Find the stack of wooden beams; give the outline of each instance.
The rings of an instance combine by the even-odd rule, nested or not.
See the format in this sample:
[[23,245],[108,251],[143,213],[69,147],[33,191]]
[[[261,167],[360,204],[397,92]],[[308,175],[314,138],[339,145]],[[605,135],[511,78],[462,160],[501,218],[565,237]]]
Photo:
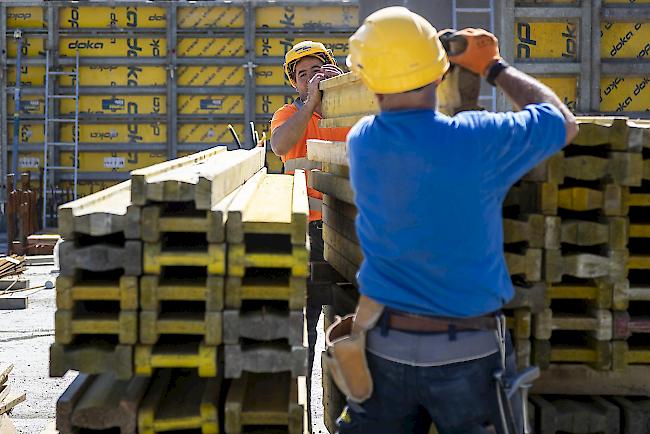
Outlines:
[[[544,434],[558,431],[577,432],[588,423],[600,427],[594,431],[614,434],[610,417],[602,418],[603,405],[629,428],[646,420],[643,411],[650,395],[650,323],[647,317],[650,295],[650,122],[608,117],[580,117],[580,133],[569,146],[534,169],[512,188],[504,203],[504,251],[517,294],[504,311],[515,343],[519,367],[539,365],[543,373],[532,389],[539,395],[531,398],[537,432]],[[314,187],[324,194],[323,222],[326,260],[353,284],[363,257],[354,228],[355,206],[350,185],[346,143],[309,140],[308,159],[323,163],[322,172],[314,174]],[[323,126],[336,127],[352,126],[361,116],[377,112],[372,97],[353,76],[343,76],[323,82]],[[617,395],[617,398],[602,398],[597,395]]]
[[[295,176],[266,174],[263,149],[228,151],[216,148],[132,172],[130,180],[59,208],[60,230],[64,240],[60,248],[61,275],[57,281],[57,306],[54,344],[51,349],[51,376],[61,376],[71,369],[83,372],[60,398],[57,407],[57,427],[61,434],[119,429],[123,433],[152,433],[180,430],[211,432],[241,432],[242,426],[266,424],[290,426],[289,432],[303,429],[304,407],[298,402],[298,377],[305,375],[306,349],[302,347],[304,302],[308,252],[306,241],[308,208],[304,172],[298,170]],[[267,406],[251,403],[250,392],[269,386]],[[293,242],[287,254],[286,236]],[[230,412],[223,413],[224,400]]]
[[17,431],[10,417],[10,413],[13,408],[22,402],[26,400],[26,394],[14,391],[12,391],[9,381],[9,377],[14,367],[13,365],[0,365],[0,433],[7,434],[17,434]]

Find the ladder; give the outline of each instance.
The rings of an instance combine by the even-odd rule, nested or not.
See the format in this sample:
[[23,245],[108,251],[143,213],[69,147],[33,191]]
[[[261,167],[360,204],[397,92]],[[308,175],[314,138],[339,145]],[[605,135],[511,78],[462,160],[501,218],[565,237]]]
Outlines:
[[[72,172],[73,188],[73,199],[77,198],[78,162],[79,84],[79,51],[76,52],[74,71],[59,71],[51,69],[50,56],[50,51],[46,50],[45,92],[43,166],[43,228],[47,227],[48,211],[48,195],[52,195],[49,200],[56,201],[55,192],[55,183],[59,178],[55,175],[59,171],[65,171]],[[59,131],[53,127],[58,124],[73,124],[72,136],[73,142],[50,141],[50,127],[55,134]],[[68,76],[72,78],[75,93],[69,94],[60,94],[50,93],[50,87],[54,92],[58,87],[55,82],[59,76]],[[61,115],[55,115],[61,110],[54,110],[54,116],[50,111],[50,102],[53,108],[58,101],[66,99],[75,100],[75,111],[65,117]],[[66,149],[73,150],[73,165],[67,166],[59,164],[58,149]],[[55,207],[59,204],[54,203]]]
[[[464,7],[457,4],[463,0],[452,0],[452,28],[458,30],[459,20],[463,15],[471,18],[467,20],[463,20],[464,24],[468,24],[474,27],[482,26],[481,22],[489,21],[489,28],[485,30],[495,33],[495,15],[494,0],[482,0],[484,4],[482,7]],[[496,111],[496,88],[492,88],[489,95],[480,95],[478,99],[487,102],[486,108],[492,111]],[[479,18],[488,18],[482,20]]]

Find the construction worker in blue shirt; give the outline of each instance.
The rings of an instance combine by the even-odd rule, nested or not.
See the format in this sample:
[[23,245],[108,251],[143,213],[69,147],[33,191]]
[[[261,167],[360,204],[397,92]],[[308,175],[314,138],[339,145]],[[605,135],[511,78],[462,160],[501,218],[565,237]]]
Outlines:
[[[468,44],[462,53],[448,58],[431,23],[403,7],[389,7],[371,14],[351,38],[348,65],[377,97],[381,113],[361,119],[348,134],[350,178],[358,211],[356,227],[364,258],[358,275],[361,297],[348,337],[366,346],[353,366],[345,365],[359,354],[334,344],[333,350],[350,351],[337,362],[348,397],[348,406],[339,419],[340,434],[426,433],[432,420],[440,434],[521,432],[521,412],[515,408],[510,419],[505,419],[493,373],[500,368],[509,373],[515,370],[514,352],[501,315],[496,314],[515,294],[503,254],[502,203],[509,188],[525,173],[569,143],[577,133],[577,120],[551,89],[501,60],[496,37],[481,29],[466,29],[456,33]],[[481,75],[506,94],[517,111],[505,113],[463,112],[451,117],[436,112],[436,90],[451,62]],[[328,331],[328,343],[337,331],[335,326]]]

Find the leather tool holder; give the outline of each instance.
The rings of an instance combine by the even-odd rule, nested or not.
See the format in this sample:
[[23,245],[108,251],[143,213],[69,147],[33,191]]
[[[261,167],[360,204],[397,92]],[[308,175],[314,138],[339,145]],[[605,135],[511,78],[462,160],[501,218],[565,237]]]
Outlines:
[[362,295],[359,301],[356,313],[342,317],[337,317],[334,323],[326,331],[326,350],[322,355],[322,363],[327,366],[336,385],[347,398],[356,403],[361,403],[369,398],[372,394],[373,384],[366,357],[366,333],[376,324],[384,310],[384,306]]

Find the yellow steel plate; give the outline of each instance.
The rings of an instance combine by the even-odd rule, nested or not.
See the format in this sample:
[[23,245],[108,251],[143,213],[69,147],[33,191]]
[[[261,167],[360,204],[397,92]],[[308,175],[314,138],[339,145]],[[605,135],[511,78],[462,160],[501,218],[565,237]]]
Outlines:
[[601,58],[635,58],[648,60],[650,57],[650,23],[609,23],[605,22],[601,24]]
[[259,65],[255,70],[256,84],[266,86],[291,86],[290,82],[287,79],[282,66],[275,66]]
[[[79,128],[79,143],[101,143],[106,144],[108,149],[111,143],[167,143],[167,129],[165,124],[157,123],[140,123],[108,124],[90,124],[80,123]],[[62,125],[60,132],[60,138],[62,142],[71,142],[73,139],[73,125]]]
[[[80,172],[126,172],[159,163],[166,160],[166,156],[160,153],[140,152],[80,152],[78,156],[79,158],[79,168]],[[61,163],[65,165],[73,165],[73,153],[69,152],[61,152]]]
[[577,97],[577,87],[578,79],[574,76],[557,76],[553,77],[543,76],[538,76],[537,79],[554,90],[559,97],[570,110],[576,111]]
[[293,102],[294,99],[297,94],[293,95],[258,95],[256,98],[256,114],[272,114],[281,107],[285,104],[289,104]]
[[73,6],[59,9],[59,20],[60,28],[68,29],[83,28],[166,28],[166,8],[147,6],[133,6],[117,7],[95,6]]
[[178,113],[183,114],[244,114],[244,98],[240,95],[178,95]]
[[[137,66],[80,66],[79,78],[80,86],[162,86],[166,85],[167,72],[164,66]],[[69,76],[60,76],[59,81],[62,86],[73,86],[73,79]],[[66,67],[65,70],[69,71],[73,71],[74,67]]]
[[179,57],[243,57],[245,54],[245,42],[243,38],[205,38],[179,38],[177,52]]
[[[209,144],[226,143],[235,142],[228,128],[228,124],[180,124],[178,127],[178,143],[202,143]],[[245,136],[245,129],[243,124],[232,124],[240,140],[244,140]]]
[[[166,96],[162,95],[158,96],[146,95],[88,95],[79,97],[79,113],[86,113],[117,114],[127,114],[131,115],[144,114],[162,114],[166,113]],[[60,102],[61,113],[66,114],[73,113],[75,108],[75,101],[66,99]]]
[[178,86],[243,86],[245,83],[245,69],[240,66],[179,66],[177,70],[178,82]]
[[42,7],[7,7],[7,28],[12,29],[17,28],[22,29],[45,28],[47,27],[44,15],[44,11]]
[[358,28],[358,6],[272,6],[270,7],[258,7],[256,10],[256,25],[260,28],[308,28],[332,26]]
[[[283,56],[296,44],[308,39],[303,37],[298,38],[288,37],[281,38],[273,37],[260,37],[256,39],[256,56]],[[348,37],[320,37],[315,40],[323,43],[327,48],[332,50],[335,56],[346,56],[349,52]]]
[[62,37],[59,42],[60,56],[75,56],[78,49],[80,57],[163,57],[167,55],[165,38],[161,36],[160,38],[129,38],[125,37],[113,38],[80,38]]
[[600,85],[600,111],[606,112],[645,111],[650,111],[650,77],[636,76],[628,76],[626,77],[602,77]]
[[[44,86],[45,67],[36,65],[21,65],[21,87]],[[16,66],[7,66],[7,85],[11,87],[15,86],[16,82]]]
[[[20,101],[21,109],[21,113],[26,114],[44,114],[44,96],[30,95],[22,95]],[[13,116],[15,109],[15,105],[13,95],[12,95],[7,98],[7,108],[8,106],[7,115]]]
[[[120,181],[79,181],[77,185],[77,193],[78,197],[81,197],[89,195],[105,189],[111,186],[115,185]],[[72,187],[71,183],[67,182],[62,182],[58,184],[60,188],[72,191]]]
[[520,60],[529,59],[563,59],[569,61],[576,61],[578,50],[578,32],[579,26],[577,21],[549,22],[529,22],[518,20],[515,24],[514,47],[516,59]]
[[177,9],[177,22],[178,28],[185,29],[210,28],[243,28],[245,20],[244,8],[232,6],[217,6],[215,7],[182,7]]
[[[29,123],[21,122],[19,129],[19,139],[21,143],[42,144],[44,141],[44,126],[43,122],[36,123]],[[8,131],[7,131],[8,143],[12,143],[14,130],[12,122],[7,122]]]
[[[45,51],[46,41],[44,38],[40,38],[33,36],[26,36],[23,38],[22,53],[22,57],[45,57]],[[17,41],[13,38],[7,38],[7,58],[17,58]]]

